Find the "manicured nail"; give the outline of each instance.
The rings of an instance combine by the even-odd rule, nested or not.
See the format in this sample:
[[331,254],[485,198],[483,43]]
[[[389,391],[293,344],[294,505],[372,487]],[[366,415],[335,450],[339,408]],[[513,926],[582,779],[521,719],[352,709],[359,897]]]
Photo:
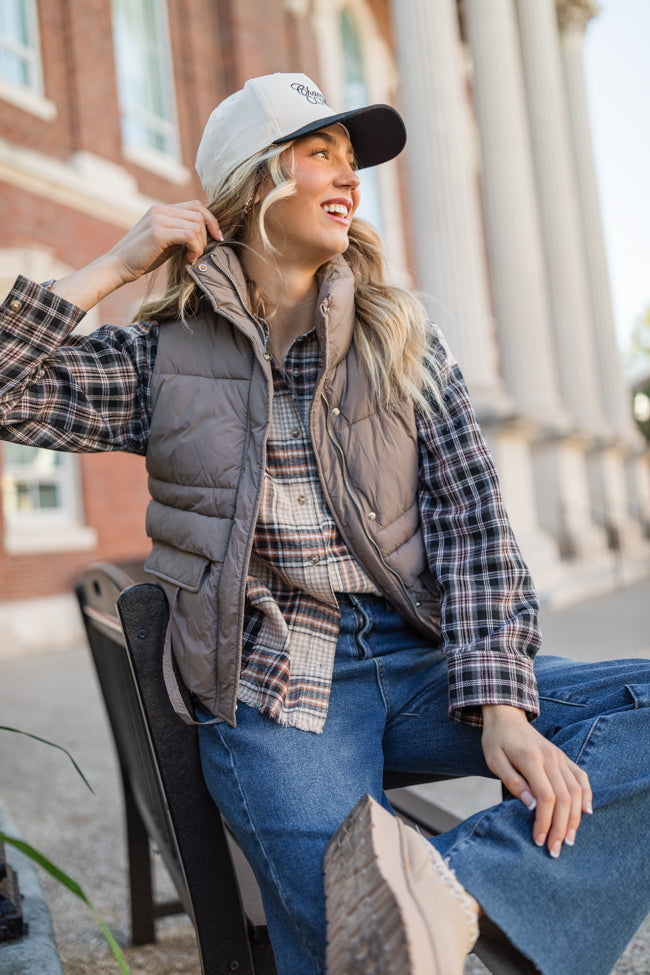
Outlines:
[[569,830],[565,839],[564,844],[571,847],[575,845],[576,833],[576,829]]
[[593,807],[591,802],[588,802],[585,811],[587,814],[592,815],[593,813]]
[[520,800],[525,806],[529,811],[533,811],[536,807],[537,803],[535,797],[528,791],[526,790],[520,794]]
[[222,242],[225,240],[224,236],[221,230],[219,230],[218,237],[218,239]]
[[546,838],[545,834],[540,836],[534,837],[534,842],[536,846],[541,847],[544,845]]
[[551,848],[549,852],[552,858],[557,859],[560,855],[562,845],[560,841],[557,841]]

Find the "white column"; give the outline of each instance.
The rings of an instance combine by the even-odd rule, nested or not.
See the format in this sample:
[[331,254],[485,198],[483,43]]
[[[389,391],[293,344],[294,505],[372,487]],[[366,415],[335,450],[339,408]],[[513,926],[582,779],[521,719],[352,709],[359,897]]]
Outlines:
[[410,199],[417,264],[418,286],[433,298],[432,315],[442,327],[460,363],[480,417],[500,415],[510,409],[499,373],[484,246],[477,176],[476,150],[473,142],[455,0],[392,0],[392,12],[402,90],[402,103],[408,131],[407,155]]
[[463,10],[474,70],[474,96],[482,149],[484,197],[492,282],[503,372],[507,387],[521,413],[545,426],[556,426],[563,422],[555,364],[540,224],[536,196],[531,148],[527,123],[524,87],[513,0],[464,0]]
[[591,483],[594,502],[609,522],[623,547],[633,547],[639,544],[648,512],[639,510],[637,500],[646,492],[630,490],[625,468],[630,465],[637,476],[642,474],[636,462],[639,440],[632,418],[630,401],[617,343],[591,138],[582,56],[585,31],[589,20],[598,13],[599,6],[591,0],[556,0],[561,50],[577,180],[587,265],[600,392],[605,414],[618,442],[605,443],[591,458]]
[[552,321],[555,341],[557,367],[563,401],[576,426],[600,435],[604,433],[605,422],[599,394],[600,383],[594,345],[590,297],[577,184],[569,127],[554,0],[516,0],[526,95]]
[[589,20],[598,12],[598,5],[590,0],[558,0],[557,9],[560,31],[560,44],[566,82],[566,93],[573,147],[574,161],[577,171],[578,198],[583,226],[583,236],[588,270],[591,305],[596,342],[598,373],[604,410],[611,427],[619,434],[630,438],[633,431],[633,421],[617,344],[613,314],[596,176],[593,155],[582,56],[585,29]]

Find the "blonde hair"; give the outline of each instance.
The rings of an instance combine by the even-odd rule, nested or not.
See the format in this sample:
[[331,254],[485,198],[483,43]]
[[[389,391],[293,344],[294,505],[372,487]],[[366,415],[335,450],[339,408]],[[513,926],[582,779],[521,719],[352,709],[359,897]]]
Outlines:
[[[374,228],[364,220],[353,218],[348,231],[349,245],[343,256],[354,274],[356,315],[353,337],[354,346],[380,407],[387,409],[404,399],[411,399],[417,408],[425,412],[442,403],[440,367],[433,350],[434,327],[427,320],[423,305],[413,293],[388,282],[386,260],[381,240]],[[296,193],[296,183],[281,154],[294,143],[290,142],[263,151],[241,165],[230,175],[208,207],[218,218],[225,244],[243,247],[256,220],[263,243],[271,255],[277,253],[266,233],[265,216],[274,203]],[[135,319],[160,321],[179,319],[187,324],[198,314],[202,294],[185,269],[184,253],[178,252],[167,263],[167,281],[164,293],[159,299],[145,300]],[[247,280],[250,311],[260,317],[272,318],[273,311],[254,281]],[[264,181],[270,179],[274,185],[258,208],[251,206]],[[209,251],[221,245],[216,241],[210,241]],[[319,270],[326,274],[328,263]]]

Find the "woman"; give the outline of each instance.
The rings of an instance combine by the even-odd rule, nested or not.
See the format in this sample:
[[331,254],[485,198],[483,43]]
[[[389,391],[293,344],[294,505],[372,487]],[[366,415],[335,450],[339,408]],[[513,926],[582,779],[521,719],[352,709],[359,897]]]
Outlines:
[[[358,166],[381,163],[399,153],[406,137],[399,115],[384,105],[336,115],[311,80],[301,75],[274,75],[252,80],[213,112],[202,139],[196,166],[210,202],[153,208],[108,254],[47,288],[19,279],[3,306],[2,425],[5,439],[74,451],[123,449],[146,454],[152,498],[146,521],[154,546],[146,565],[165,588],[172,608],[165,663],[172,702],[183,712],[169,663],[172,649],[196,707],[202,757],[207,785],[258,875],[279,973],[460,973],[484,912],[545,975],[606,974],[650,908],[647,745],[650,740],[650,667],[641,660],[588,666],[540,656],[534,591],[510,529],[493,468],[457,366],[413,295],[387,284],[379,240],[370,227],[354,217],[359,201]],[[504,802],[430,842],[395,821],[381,787],[384,769],[432,774],[498,776],[517,801]],[[169,260],[167,291],[126,328],[106,327],[87,338],[69,335],[85,311],[114,289]],[[329,923],[327,963],[322,862],[325,857]]]

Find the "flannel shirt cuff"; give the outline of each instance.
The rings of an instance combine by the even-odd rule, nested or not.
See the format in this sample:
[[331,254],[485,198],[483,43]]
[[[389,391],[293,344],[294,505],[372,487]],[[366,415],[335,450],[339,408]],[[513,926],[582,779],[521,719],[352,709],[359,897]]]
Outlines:
[[483,722],[481,708],[485,704],[496,704],[509,705],[525,710],[530,721],[539,716],[539,700],[532,659],[501,651],[482,650],[448,655],[449,705],[449,714],[451,718],[462,723],[481,727]]
[[20,275],[2,304],[0,323],[0,333],[10,340],[27,345],[39,355],[48,354],[55,351],[65,336],[72,331],[87,313],[70,302],[38,284]]

